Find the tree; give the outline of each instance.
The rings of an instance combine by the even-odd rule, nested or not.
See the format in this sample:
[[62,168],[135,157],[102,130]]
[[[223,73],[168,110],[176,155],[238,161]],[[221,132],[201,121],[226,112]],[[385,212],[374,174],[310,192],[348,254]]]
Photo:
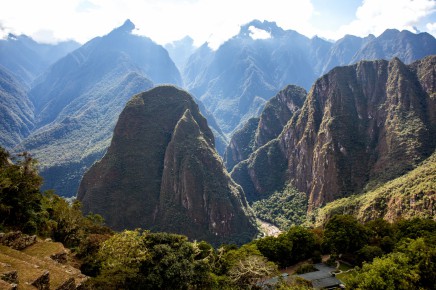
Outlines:
[[316,247],[316,240],[313,232],[301,226],[293,226],[286,232],[281,234],[277,237],[267,237],[260,239],[255,242],[257,247],[262,254],[269,260],[279,264],[280,267],[285,267],[307,258],[311,257]]
[[367,228],[370,238],[370,244],[380,246],[382,242],[383,238],[385,241],[389,238],[393,239],[394,235],[394,230],[392,224],[383,219],[379,218],[368,222],[363,225]]
[[350,289],[436,289],[436,248],[434,244],[427,242],[425,238],[419,238],[415,240],[406,238],[400,242],[393,253],[374,259],[372,263],[364,263],[361,269],[357,271],[355,275],[349,276],[345,282]]
[[436,222],[430,219],[416,218],[408,220],[401,220],[397,222],[395,226],[396,230],[396,236],[398,241],[404,238],[408,238],[415,239],[420,237],[424,237],[436,239],[435,237],[436,229]]
[[381,248],[377,246],[364,245],[358,252],[357,250],[357,264],[361,266],[363,262],[371,262],[374,258],[379,257],[380,257],[384,254]]
[[436,245],[426,240],[426,239],[422,237],[414,240],[409,238],[407,238],[401,241],[397,246],[396,251],[406,254],[410,260],[410,264],[414,265],[418,271],[420,277],[418,285],[424,289],[436,289]]
[[267,237],[260,239],[256,241],[256,245],[262,255],[266,257],[267,259],[276,263],[281,267],[285,267],[291,264],[291,258],[293,254],[293,243],[287,236],[283,235],[279,235],[279,237]]
[[38,220],[41,209],[41,196],[39,188],[42,183],[42,178],[37,174],[36,167],[37,162],[26,152],[18,155],[18,160],[14,163],[9,158],[9,153],[0,147],[0,224],[8,228],[21,230],[27,233],[35,233],[37,229]]
[[368,289],[389,290],[416,289],[415,284],[419,279],[419,273],[409,264],[410,260],[405,253],[392,253],[381,258],[375,258],[372,263],[364,263],[362,268],[356,275],[348,276],[349,277],[345,282],[350,289],[359,289],[364,290]]
[[273,263],[268,261],[265,257],[257,255],[249,255],[240,260],[234,265],[232,267],[229,272],[229,276],[232,282],[236,285],[240,287],[246,289],[255,286],[263,279],[277,273],[277,266]]
[[339,253],[354,253],[360,249],[366,244],[368,243],[368,236],[367,231],[364,226],[357,221],[357,219],[350,215],[335,215],[328,221],[325,227],[324,236],[324,243],[332,252]]
[[196,254],[193,244],[189,242],[186,236],[164,233],[150,233],[144,239],[145,245],[149,251],[151,258],[141,265],[141,274],[145,277],[143,281],[143,285],[147,285],[145,289],[187,289],[197,277],[194,271],[196,262],[194,258]]
[[126,230],[118,234],[116,234],[104,242],[99,251],[99,258],[101,261],[101,275],[94,281],[96,288],[117,289],[124,289],[128,288],[132,285],[135,285],[137,280],[141,278],[139,274],[141,265],[146,261],[152,258],[148,250],[145,246],[143,237],[146,233],[139,230],[131,231]]
[[289,229],[288,232],[284,233],[284,238],[293,243],[292,253],[290,259],[291,264],[311,257],[316,247],[316,241],[314,233],[308,229],[300,226],[294,226]]

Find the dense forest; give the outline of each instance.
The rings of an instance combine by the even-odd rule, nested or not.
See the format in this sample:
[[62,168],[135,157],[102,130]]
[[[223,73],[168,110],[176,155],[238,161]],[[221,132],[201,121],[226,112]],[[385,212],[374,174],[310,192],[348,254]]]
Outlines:
[[[27,234],[35,234],[40,238],[50,238],[70,248],[83,274],[90,276],[85,285],[91,289],[258,289],[271,277],[281,276],[275,285],[276,289],[312,289],[311,283],[293,275],[288,277],[279,274],[289,267],[298,264],[297,273],[311,272],[312,264],[321,262],[338,267],[338,272],[345,266],[348,270],[336,275],[350,289],[436,289],[436,222],[430,219],[417,218],[406,220],[400,219],[390,223],[382,219],[362,223],[350,215],[334,215],[318,227],[290,226],[276,237],[270,236],[257,239],[241,246],[225,244],[215,248],[203,241],[190,241],[186,236],[167,233],[150,232],[146,229],[127,230],[122,232],[114,232],[104,225],[104,221],[99,215],[91,214],[83,217],[78,201],[70,202],[50,191],[41,192],[40,188],[42,180],[35,168],[37,162],[26,152],[13,157],[1,147],[0,152],[0,232],[20,231]],[[296,196],[295,192],[288,191],[286,196]]]

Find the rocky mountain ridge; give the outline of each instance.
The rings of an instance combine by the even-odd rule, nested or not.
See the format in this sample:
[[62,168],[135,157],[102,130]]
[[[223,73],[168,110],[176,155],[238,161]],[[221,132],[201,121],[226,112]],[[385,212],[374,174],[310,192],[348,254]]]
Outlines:
[[[348,35],[333,43],[317,37],[311,39],[292,30],[284,30],[272,22],[255,20],[241,27],[239,34],[228,40],[215,51],[210,50],[206,45],[198,49],[189,59],[182,74],[187,88],[204,103],[207,109],[211,111],[223,131],[227,134],[232,134],[236,129],[241,128],[240,124],[252,117],[256,117],[264,104],[268,100],[284,87],[289,84],[298,85],[308,90],[316,79],[337,66],[350,65],[362,60],[374,60],[381,59],[390,60],[395,56],[407,64],[429,55],[436,54],[436,39],[428,33],[415,34],[408,31],[400,31],[393,29],[389,29],[377,37],[370,35],[364,38]],[[253,33],[253,29],[263,31],[270,36],[263,39],[256,39]]]
[[401,219],[410,219],[418,217],[429,219],[436,219],[436,154],[434,153],[416,168],[408,173],[362,195],[357,195],[333,201],[314,213],[313,218],[315,225],[322,225],[331,217],[335,214],[349,214],[357,217],[360,221],[365,222],[378,219],[383,219],[392,222]]
[[224,161],[228,170],[231,171],[236,164],[248,158],[250,154],[260,147],[264,145],[279,135],[287,123],[292,117],[302,106],[307,93],[304,89],[293,85],[288,85],[275,96],[267,102],[259,118],[253,118],[247,121],[244,126],[233,134],[228,146],[224,155]]
[[203,239],[216,244],[230,241],[239,243],[250,240],[257,232],[253,215],[247,203],[241,187],[234,183],[224,168],[221,159],[214,148],[214,137],[193,99],[188,93],[171,86],[159,86],[141,94],[134,96],[128,103],[120,116],[115,129],[111,144],[106,155],[85,174],[79,189],[78,198],[83,204],[83,211],[101,214],[109,225],[115,229],[135,228],[140,227],[160,231],[166,231],[184,234],[193,239]]
[[284,187],[288,183],[293,184],[299,191],[306,192],[309,198],[309,210],[320,206],[335,199],[359,192],[366,187],[374,186],[379,182],[384,182],[405,173],[433,152],[436,143],[432,137],[435,133],[434,110],[434,78],[435,56],[430,56],[407,66],[398,59],[387,61],[364,61],[352,66],[338,67],[316,81],[311,89],[300,113],[289,121],[279,136],[257,150],[246,160],[238,164],[232,172],[232,177],[243,186],[249,200],[261,199]]
[[[431,35],[390,30],[378,37],[370,36],[363,38],[347,36],[333,44],[318,37],[310,39],[291,30],[284,30],[272,22],[253,21],[242,26],[239,34],[225,43],[216,51],[211,50],[206,43],[195,51],[180,74],[164,48],[153,43],[150,39],[131,34],[134,23],[128,20],[124,24],[107,35],[96,38],[71,53],[77,46],[63,42],[56,46],[38,44],[28,37],[10,35],[9,39],[0,41],[0,62],[15,79],[15,92],[7,86],[7,90],[1,95],[4,120],[0,126],[2,135],[8,138],[1,141],[1,145],[17,152],[25,150],[32,152],[37,159],[41,160],[40,168],[45,180],[44,189],[53,188],[63,196],[73,196],[76,192],[80,179],[87,168],[102,156],[109,145],[113,127],[120,112],[130,97],[159,83],[171,83],[185,86],[197,99],[202,112],[214,132],[218,152],[223,156],[230,132],[242,128],[242,124],[252,117],[258,117],[267,101],[289,83],[299,84],[307,89],[318,76],[338,65],[345,65],[364,57],[390,58],[395,55],[407,62],[430,53],[434,53],[435,41]],[[187,38],[172,47],[179,63],[183,63],[192,48],[192,42]],[[264,39],[255,39],[255,30],[263,31],[271,37]],[[24,106],[14,105],[16,92]],[[246,159],[247,153],[236,161]],[[248,155],[255,149],[248,149]]]

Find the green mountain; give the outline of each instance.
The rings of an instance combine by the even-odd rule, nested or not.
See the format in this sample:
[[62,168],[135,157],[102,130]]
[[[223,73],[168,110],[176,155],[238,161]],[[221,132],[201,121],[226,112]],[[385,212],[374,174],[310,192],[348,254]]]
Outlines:
[[214,138],[205,118],[200,113],[198,107],[189,94],[172,86],[160,86],[135,96],[130,100],[119,117],[109,149],[103,158],[91,167],[82,180],[77,197],[83,204],[83,211],[101,214],[108,225],[117,230],[140,227],[148,229],[185,234],[192,239],[203,239],[215,244],[226,242],[244,243],[250,240],[257,232],[253,216],[246,202],[244,192],[228,175],[214,147]]
[[40,171],[44,179],[44,189],[54,189],[63,196],[74,196],[84,173],[95,161],[101,158],[109,145],[117,118],[131,96],[150,88],[156,83],[181,83],[180,74],[165,49],[147,38],[132,34],[135,25],[128,20],[124,24],[102,37],[95,38],[55,63],[37,80],[28,95],[35,106],[35,129],[20,145],[16,150],[24,150],[31,151],[37,159],[41,160]]
[[336,199],[356,193],[401,175],[410,170],[434,151],[436,139],[432,138],[436,132],[434,87],[435,79],[434,71],[436,56],[431,56],[409,65],[403,64],[399,59],[374,61],[363,61],[351,66],[336,68],[317,80],[311,89],[299,113],[289,121],[279,136],[257,150],[246,160],[238,164],[232,171],[232,176],[244,189],[249,200],[258,200],[266,197],[290,183],[300,191],[307,193],[309,200],[309,211]]
[[26,93],[26,86],[19,81],[4,67],[0,66],[0,144],[8,150],[12,149],[26,137],[28,136],[33,128],[34,115],[33,114],[33,106]]
[[74,50],[80,47],[79,43],[72,41],[60,42],[57,44],[46,44],[38,43],[31,38],[25,35],[19,35],[9,34],[6,39],[0,39],[0,65],[8,69],[19,81],[28,86],[52,64]]
[[436,153],[434,153],[416,168],[408,173],[385,184],[375,189],[362,194],[336,200],[330,203],[314,212],[314,224],[319,225],[324,224],[330,217],[336,214],[348,214],[356,216],[360,221],[365,222],[381,218],[393,222],[399,219],[409,219],[418,217],[435,219],[436,207]]

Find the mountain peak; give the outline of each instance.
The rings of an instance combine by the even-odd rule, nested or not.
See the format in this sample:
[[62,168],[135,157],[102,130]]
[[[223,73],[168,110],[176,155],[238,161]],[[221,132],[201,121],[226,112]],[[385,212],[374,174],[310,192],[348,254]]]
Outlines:
[[397,36],[400,32],[399,30],[395,29],[387,29],[378,37],[381,38],[392,38]]
[[127,19],[123,24],[123,25],[119,27],[114,29],[113,32],[126,33],[131,33],[135,28],[135,24],[129,19]]
[[135,26],[133,22],[132,23],[130,19],[127,19],[124,23],[120,28],[124,30],[129,32],[133,30],[134,28],[135,30]]

